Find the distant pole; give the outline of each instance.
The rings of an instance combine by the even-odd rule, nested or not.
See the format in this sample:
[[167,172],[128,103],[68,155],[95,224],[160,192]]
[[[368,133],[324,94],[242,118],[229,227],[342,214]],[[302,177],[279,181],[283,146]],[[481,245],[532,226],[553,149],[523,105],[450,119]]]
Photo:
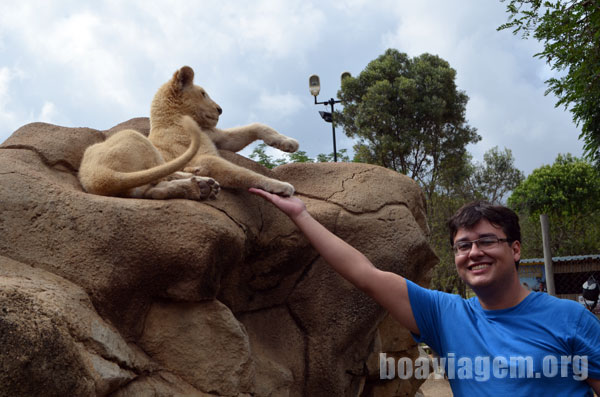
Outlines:
[[333,98],[327,101],[319,102],[317,101],[317,97],[315,94],[314,99],[314,105],[318,105],[322,104],[326,106],[330,104],[331,112],[319,112],[324,120],[332,124],[333,151],[334,158],[334,162],[337,162],[336,135],[335,137],[335,123],[333,122],[334,112],[334,104],[342,102]]
[[[317,101],[317,97],[320,92],[320,79],[318,75],[311,75],[309,78],[309,89],[310,93],[314,96],[314,104],[317,105],[317,104],[330,105],[331,112],[319,111],[319,113],[323,119],[323,120],[332,124],[333,153],[334,162],[337,162],[337,153],[336,142],[334,116],[334,104],[342,102],[341,101],[333,98],[327,101],[319,102]],[[342,82],[346,78],[351,76],[349,72],[343,72],[340,77]]]
[[335,101],[332,97],[329,102],[329,103],[331,107],[332,123],[331,121],[332,127],[333,144],[334,162],[337,162],[337,154],[336,143],[335,128],[335,124],[333,120],[334,114],[334,105],[335,103],[339,103],[341,101]]
[[555,288],[553,266],[552,257],[550,247],[550,242],[549,225],[548,218],[546,214],[541,214],[540,217],[543,244],[544,260],[544,264],[546,280],[546,285],[548,294],[555,296]]

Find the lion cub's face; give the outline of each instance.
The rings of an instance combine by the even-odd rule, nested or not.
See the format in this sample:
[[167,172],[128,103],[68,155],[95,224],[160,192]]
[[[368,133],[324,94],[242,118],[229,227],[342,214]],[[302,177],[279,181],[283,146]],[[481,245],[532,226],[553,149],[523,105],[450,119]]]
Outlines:
[[220,106],[213,101],[202,87],[192,84],[184,88],[181,93],[182,103],[182,107],[185,113],[190,116],[202,127],[212,128],[217,125],[222,110]]
[[151,119],[155,122],[161,120],[167,122],[177,119],[182,115],[188,115],[194,119],[201,127],[208,128],[214,128],[217,124],[222,110],[220,106],[212,100],[203,88],[193,84],[194,73],[191,67],[185,66],[175,72],[172,79],[161,87],[156,94],[153,100],[151,108]]

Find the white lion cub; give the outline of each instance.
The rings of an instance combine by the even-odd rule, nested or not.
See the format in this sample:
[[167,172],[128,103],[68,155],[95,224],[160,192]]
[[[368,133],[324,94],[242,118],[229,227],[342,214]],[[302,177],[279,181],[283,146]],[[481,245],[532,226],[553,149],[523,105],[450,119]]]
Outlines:
[[167,161],[174,159],[183,154],[190,145],[192,137],[186,131],[182,117],[188,115],[201,127],[200,147],[183,170],[201,176],[213,177],[222,187],[242,188],[257,187],[267,191],[285,196],[291,196],[294,192],[294,188],[291,184],[270,178],[234,164],[219,156],[218,148],[237,152],[259,138],[267,144],[287,152],[295,152],[298,148],[298,142],[294,139],[284,136],[264,124],[255,123],[250,125],[222,130],[215,128],[223,109],[211,99],[203,88],[194,84],[194,71],[187,65],[174,73],[173,77],[158,90],[151,104],[151,127],[149,139]]
[[215,197],[219,190],[219,185],[212,179],[178,171],[194,156],[200,144],[200,129],[192,117],[184,116],[178,120],[182,133],[187,134],[190,142],[189,147],[178,157],[166,163],[158,151],[145,136],[134,130],[121,130],[103,142],[89,146],[84,153],[79,170],[79,179],[85,191],[99,195],[159,199],[182,198],[197,200]]

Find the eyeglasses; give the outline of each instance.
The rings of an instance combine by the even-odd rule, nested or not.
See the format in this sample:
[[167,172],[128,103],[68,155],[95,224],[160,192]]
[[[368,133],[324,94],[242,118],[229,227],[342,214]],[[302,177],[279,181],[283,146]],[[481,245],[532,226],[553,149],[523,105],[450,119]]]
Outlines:
[[487,236],[476,240],[470,241],[459,241],[454,244],[453,249],[455,256],[463,256],[468,254],[471,250],[474,242],[480,250],[491,249],[497,247],[500,242],[510,242],[510,240],[505,238],[499,238],[495,236]]

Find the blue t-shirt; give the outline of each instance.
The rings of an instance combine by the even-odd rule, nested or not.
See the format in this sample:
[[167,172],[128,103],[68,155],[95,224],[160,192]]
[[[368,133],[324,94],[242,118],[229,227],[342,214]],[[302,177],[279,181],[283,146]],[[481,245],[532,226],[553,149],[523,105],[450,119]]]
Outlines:
[[409,299],[421,335],[413,335],[416,341],[428,344],[440,357],[435,359],[447,375],[455,396],[532,396],[536,395],[557,396],[593,396],[591,389],[584,378],[600,379],[600,322],[596,317],[577,302],[557,298],[544,293],[532,292],[521,302],[512,308],[497,310],[486,310],[482,308],[477,297],[464,300],[460,296],[423,288],[407,280]]

